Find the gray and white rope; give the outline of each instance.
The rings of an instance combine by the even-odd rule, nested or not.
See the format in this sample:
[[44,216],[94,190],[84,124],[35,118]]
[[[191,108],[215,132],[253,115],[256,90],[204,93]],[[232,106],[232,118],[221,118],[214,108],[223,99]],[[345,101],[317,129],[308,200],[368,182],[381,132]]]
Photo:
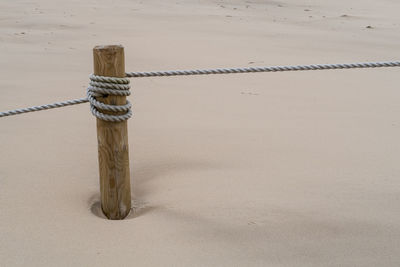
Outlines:
[[5,111],[4,112],[0,112],[0,117],[4,117],[9,116],[21,114],[31,112],[40,111],[50,109],[59,108],[74,105],[80,104],[88,102],[88,98],[81,98],[79,99],[69,100],[61,102],[59,102],[37,106],[30,107]]
[[[392,67],[400,67],[400,61],[393,61],[391,62],[370,62],[360,63],[338,64],[326,64],[308,65],[286,66],[255,67],[241,68],[223,68],[215,69],[193,70],[160,71],[152,72],[126,72],[126,78],[107,77],[92,75],[90,77],[90,84],[87,90],[87,98],[83,98],[43,105],[0,112],[0,118],[19,114],[57,108],[89,102],[91,105],[91,111],[93,115],[100,119],[108,121],[123,121],[128,119],[132,116],[131,105],[128,100],[125,105],[108,105],[97,101],[95,97],[103,95],[113,95],[126,96],[130,95],[129,87],[129,78],[170,76],[204,75],[215,74],[253,73],[262,72],[273,72],[296,71],[319,70],[350,69]],[[100,112],[99,109],[107,111],[124,112],[122,115],[111,115]]]
[[[132,116],[131,105],[129,101],[124,105],[111,105],[105,104],[95,99],[95,97],[106,95],[111,95],[126,96],[130,95],[130,82],[128,78],[121,78],[97,76],[92,74],[90,77],[89,87],[87,89],[87,97],[78,99],[70,100],[37,106],[6,111],[4,112],[0,112],[0,117],[3,117],[44,110],[69,106],[90,102],[90,109],[93,115],[102,120],[107,121],[112,121],[117,122],[127,120]],[[100,109],[105,111],[124,112],[122,115],[111,115],[102,113]]]
[[[107,121],[120,122],[129,119],[132,115],[131,107],[131,103],[127,100],[125,105],[115,105],[105,104],[95,99],[97,97],[105,95],[130,96],[130,80],[127,78],[120,78],[99,76],[92,74],[90,77],[90,83],[87,89],[87,98],[90,103],[90,108],[93,115],[102,120]],[[125,112],[120,115],[113,115],[105,114],[99,110],[117,112]]]
[[199,75],[222,74],[246,73],[267,72],[301,71],[314,70],[350,69],[357,68],[368,68],[391,67],[400,67],[400,61],[394,61],[392,62],[372,62],[360,63],[338,64],[324,64],[308,65],[286,66],[255,67],[239,68],[224,68],[214,69],[192,70],[159,71],[153,72],[130,72],[126,73],[126,77],[136,78],[143,77],[175,76]]

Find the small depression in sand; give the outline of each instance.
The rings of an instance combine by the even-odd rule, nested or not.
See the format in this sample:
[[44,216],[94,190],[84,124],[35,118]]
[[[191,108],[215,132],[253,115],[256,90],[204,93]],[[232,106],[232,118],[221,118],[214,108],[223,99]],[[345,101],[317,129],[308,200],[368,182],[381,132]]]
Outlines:
[[[142,201],[136,200],[131,200],[131,209],[129,215],[123,220],[133,219],[144,214],[153,209],[152,207],[146,205],[146,203]],[[102,211],[100,199],[101,198],[97,197],[90,201],[90,210],[92,214],[99,218],[108,220],[107,218]]]

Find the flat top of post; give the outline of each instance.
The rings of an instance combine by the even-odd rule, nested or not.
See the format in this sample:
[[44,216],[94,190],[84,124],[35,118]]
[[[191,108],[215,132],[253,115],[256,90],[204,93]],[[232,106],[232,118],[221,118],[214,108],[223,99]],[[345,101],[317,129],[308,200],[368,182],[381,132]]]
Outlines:
[[118,77],[125,77],[124,47],[121,45],[101,45],[93,47],[94,63],[94,74],[103,76]]

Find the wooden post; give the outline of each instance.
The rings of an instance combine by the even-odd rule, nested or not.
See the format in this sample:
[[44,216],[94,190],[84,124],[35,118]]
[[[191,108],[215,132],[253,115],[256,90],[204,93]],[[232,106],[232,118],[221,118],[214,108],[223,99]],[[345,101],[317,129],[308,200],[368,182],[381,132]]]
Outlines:
[[[130,172],[129,169],[129,151],[127,127],[127,121],[119,122],[109,122],[97,119],[98,154],[99,164],[100,184],[101,198],[101,205],[103,212],[107,218],[114,220],[119,220],[123,219],[129,214],[131,207]],[[97,46],[93,49],[94,61],[94,74],[97,75],[115,77],[125,77],[124,47],[118,45],[113,45],[109,46]],[[126,96],[109,96],[98,97],[97,100],[106,104],[121,105],[126,104]],[[101,111],[107,114],[119,114],[113,112]]]

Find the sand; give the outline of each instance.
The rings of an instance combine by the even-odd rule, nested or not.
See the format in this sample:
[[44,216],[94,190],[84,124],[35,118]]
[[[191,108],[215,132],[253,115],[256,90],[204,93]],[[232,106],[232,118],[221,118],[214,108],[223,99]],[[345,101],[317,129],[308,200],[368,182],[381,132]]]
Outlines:
[[[2,266],[398,266],[400,262],[400,143],[399,68],[378,69],[134,79],[132,100],[135,116],[129,121],[130,161],[135,212],[125,221],[108,221],[98,216],[99,187],[95,120],[87,104],[0,119],[0,261]],[[102,44],[121,44],[125,47],[127,71],[145,71],[179,69],[398,60],[400,33],[400,2],[395,0],[281,1],[161,1],[96,0],[80,1],[26,0],[1,0],[0,5],[0,110],[4,110],[83,97],[92,68],[92,47]]]

